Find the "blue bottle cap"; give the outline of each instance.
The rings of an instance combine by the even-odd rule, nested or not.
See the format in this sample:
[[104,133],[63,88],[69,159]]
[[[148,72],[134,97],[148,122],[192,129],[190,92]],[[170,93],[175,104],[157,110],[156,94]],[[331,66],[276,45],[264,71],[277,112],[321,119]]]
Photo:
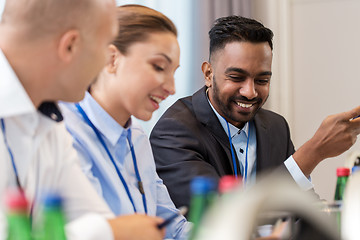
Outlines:
[[352,174],[360,170],[360,166],[358,165],[356,165],[352,167]]
[[62,201],[63,201],[62,197],[58,194],[54,193],[47,193],[43,199],[43,203],[44,207],[50,208],[55,207],[61,207],[62,205]]
[[211,191],[217,190],[216,189],[216,184],[214,179],[209,177],[201,176],[199,176],[192,179],[190,186],[192,194],[205,194]]

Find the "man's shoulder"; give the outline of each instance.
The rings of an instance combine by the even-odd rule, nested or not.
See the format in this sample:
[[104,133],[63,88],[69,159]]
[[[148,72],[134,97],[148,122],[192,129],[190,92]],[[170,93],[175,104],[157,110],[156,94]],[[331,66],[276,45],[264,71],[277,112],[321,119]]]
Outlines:
[[179,99],[171,106],[167,109],[161,118],[178,118],[180,119],[187,118],[192,115],[195,119],[198,111],[199,113],[199,108],[204,109],[205,106],[203,106],[204,102],[208,103],[207,102],[205,95],[205,88],[203,87],[196,91],[193,95],[184,97]]
[[152,130],[151,135],[152,137],[160,132],[168,132],[169,130],[174,131],[179,131],[183,133],[188,132],[192,132],[196,129],[199,130],[203,124],[198,118],[198,116],[194,108],[193,101],[193,96],[188,96],[179,99],[171,106],[167,109],[157,122]]
[[192,115],[195,115],[192,100],[192,96],[188,96],[179,99],[167,109],[161,117],[160,119],[167,119],[171,118],[180,119],[187,118]]

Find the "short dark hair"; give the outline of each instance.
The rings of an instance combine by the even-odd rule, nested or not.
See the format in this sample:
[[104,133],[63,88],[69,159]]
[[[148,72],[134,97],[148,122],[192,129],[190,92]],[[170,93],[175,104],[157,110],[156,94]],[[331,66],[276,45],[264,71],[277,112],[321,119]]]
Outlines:
[[213,26],[209,32],[210,44],[210,50],[209,48],[210,57],[216,51],[225,47],[226,44],[231,42],[238,41],[252,42],[255,43],[268,42],[272,51],[273,45],[272,40],[273,36],[273,32],[262,24],[256,20],[239,16],[232,15],[230,16],[219,18],[215,21]]

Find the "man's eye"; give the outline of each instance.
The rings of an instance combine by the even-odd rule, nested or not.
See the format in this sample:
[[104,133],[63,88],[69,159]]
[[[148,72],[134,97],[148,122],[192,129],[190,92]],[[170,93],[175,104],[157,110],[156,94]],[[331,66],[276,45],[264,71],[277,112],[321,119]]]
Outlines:
[[269,79],[257,79],[256,82],[261,85],[265,85],[269,83]]
[[244,81],[246,78],[242,76],[234,75],[230,75],[228,76],[231,80],[238,81]]

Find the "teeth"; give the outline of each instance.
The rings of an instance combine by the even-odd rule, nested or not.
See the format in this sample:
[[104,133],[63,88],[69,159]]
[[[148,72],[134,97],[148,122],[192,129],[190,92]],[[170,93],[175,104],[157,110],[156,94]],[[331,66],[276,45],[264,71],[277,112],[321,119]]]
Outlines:
[[252,104],[248,104],[237,102],[236,102],[238,106],[245,108],[249,108],[254,105]]
[[162,100],[161,98],[153,96],[150,96],[150,98],[159,104]]

